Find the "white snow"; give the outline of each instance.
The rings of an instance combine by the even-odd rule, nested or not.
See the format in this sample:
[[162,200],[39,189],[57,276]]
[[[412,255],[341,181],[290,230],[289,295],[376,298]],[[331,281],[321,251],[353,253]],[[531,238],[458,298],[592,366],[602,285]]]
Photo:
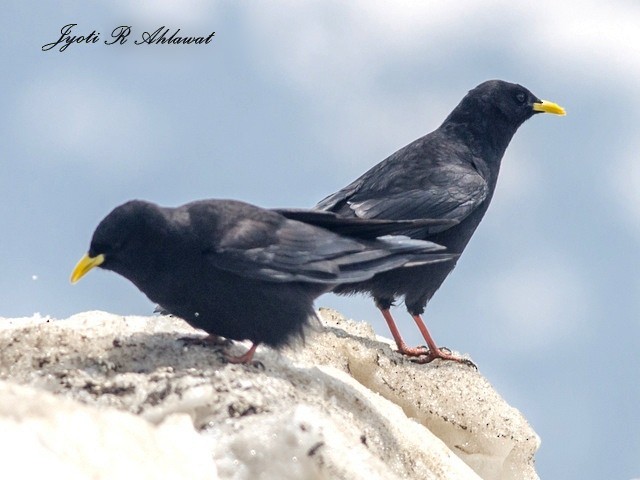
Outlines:
[[[91,311],[58,321],[37,317],[27,320],[0,319],[0,449],[9,459],[0,466],[3,477],[91,478],[108,479],[134,475],[140,478],[301,479],[537,479],[532,459],[541,441],[519,412],[505,403],[478,372],[466,366],[451,363],[413,364],[392,351],[388,343],[377,339],[369,325],[347,321],[334,311],[321,310],[323,328],[311,334],[305,344],[279,353],[260,347],[255,355],[265,368],[225,364],[218,349],[183,345],[180,336],[201,334],[179,320],[167,317],[126,317]],[[246,345],[234,345],[232,353],[240,353]]]

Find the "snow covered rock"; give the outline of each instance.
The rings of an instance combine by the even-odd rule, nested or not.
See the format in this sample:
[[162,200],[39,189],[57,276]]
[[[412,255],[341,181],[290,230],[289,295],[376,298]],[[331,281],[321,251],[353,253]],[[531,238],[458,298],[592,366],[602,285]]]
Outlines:
[[157,427],[136,416],[113,409],[97,409],[29,387],[0,381],[0,470],[2,478],[96,479],[107,478],[184,478],[210,480],[218,478],[215,464],[208,453],[211,447],[207,439],[195,431],[187,415],[172,415]]
[[[179,337],[200,335],[183,321],[169,317],[123,317],[101,312],[86,312],[61,321],[46,318],[0,319],[0,452],[10,460],[0,464],[2,478],[28,478],[47,474],[47,478],[123,478],[123,471],[141,478],[298,479],[537,479],[532,459],[541,441],[520,413],[505,403],[480,374],[468,366],[447,362],[417,366],[394,352],[388,342],[376,337],[369,325],[346,320],[334,311],[321,310],[323,328],[308,337],[306,344],[279,353],[260,347],[255,357],[264,367],[226,364],[217,348],[185,345]],[[232,353],[242,353],[247,346],[237,345]]]

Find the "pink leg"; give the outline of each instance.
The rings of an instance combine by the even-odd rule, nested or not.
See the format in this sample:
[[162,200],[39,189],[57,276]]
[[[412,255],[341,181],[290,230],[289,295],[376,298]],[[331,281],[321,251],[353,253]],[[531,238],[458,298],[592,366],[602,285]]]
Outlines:
[[225,357],[228,363],[239,364],[247,364],[251,362],[254,354],[258,346],[258,343],[253,343],[250,349],[244,354],[239,356],[235,356],[225,355]]
[[384,309],[380,308],[380,310],[387,323],[398,349],[399,353],[409,356],[417,357],[426,355],[430,352],[423,347],[408,347],[402,338],[389,309]]
[[418,360],[418,363],[428,363],[437,358],[444,360],[448,360],[472,366],[477,369],[476,365],[469,360],[454,356],[452,354],[443,352],[436,344],[429,332],[420,315],[412,315],[413,318],[427,344],[429,350],[425,359]]

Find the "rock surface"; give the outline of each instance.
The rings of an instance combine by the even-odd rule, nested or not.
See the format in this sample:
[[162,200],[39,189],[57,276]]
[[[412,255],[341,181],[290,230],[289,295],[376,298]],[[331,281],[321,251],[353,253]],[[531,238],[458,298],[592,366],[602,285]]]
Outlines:
[[[183,344],[180,337],[203,335],[180,320],[169,317],[123,317],[101,312],[86,312],[61,321],[44,318],[0,319],[0,448],[5,478],[116,478],[273,479],[536,479],[533,457],[541,441],[519,412],[505,403],[480,374],[468,366],[448,362],[417,365],[396,354],[387,341],[376,337],[368,324],[354,323],[329,310],[321,310],[322,327],[308,337],[306,344],[279,353],[260,347],[255,357],[263,366],[227,365],[219,348]],[[245,344],[230,347],[234,355],[246,351]]]

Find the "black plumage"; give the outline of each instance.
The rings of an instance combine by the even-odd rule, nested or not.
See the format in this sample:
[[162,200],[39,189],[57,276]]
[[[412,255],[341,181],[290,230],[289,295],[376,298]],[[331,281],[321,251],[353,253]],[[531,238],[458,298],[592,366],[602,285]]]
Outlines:
[[[416,241],[406,237],[387,236],[374,240],[348,238],[318,227],[287,219],[280,214],[238,201],[224,200],[206,200],[193,202],[176,208],[161,207],[149,202],[134,200],[117,207],[98,226],[94,232],[89,251],[76,266],[70,279],[74,283],[96,266],[118,273],[131,281],[154,302],[170,313],[207,332],[214,337],[220,336],[236,340],[251,340],[254,346],[241,357],[229,357],[231,361],[249,362],[258,343],[280,347],[301,336],[314,314],[313,302],[316,297],[342,283],[364,281],[377,273],[408,264],[418,264],[449,260],[453,256],[443,252],[443,248],[431,242]],[[356,230],[359,224],[367,236],[373,236],[389,230],[392,224],[408,226],[413,222],[365,221],[339,218],[334,215],[312,213],[312,217],[335,218],[332,222]]]
[[[487,210],[495,189],[502,157],[516,130],[535,113],[543,112],[564,115],[564,110],[553,102],[542,101],[522,86],[493,79],[483,83],[469,92],[438,129],[412,142],[372,168],[349,185],[319,202],[315,209],[334,212],[342,216],[369,219],[428,219],[455,220],[453,225],[431,225],[397,232],[419,239],[429,240],[446,247],[449,252],[461,254]],[[334,291],[339,294],[370,293],[385,317],[400,351],[409,355],[422,356],[425,362],[436,358],[457,359],[436,346],[421,318],[427,303],[455,266],[456,260],[381,273],[363,282],[337,286]],[[429,350],[408,347],[402,339],[389,310],[397,297],[403,297],[407,308],[423,334]],[[293,211],[286,216],[296,218]]]

